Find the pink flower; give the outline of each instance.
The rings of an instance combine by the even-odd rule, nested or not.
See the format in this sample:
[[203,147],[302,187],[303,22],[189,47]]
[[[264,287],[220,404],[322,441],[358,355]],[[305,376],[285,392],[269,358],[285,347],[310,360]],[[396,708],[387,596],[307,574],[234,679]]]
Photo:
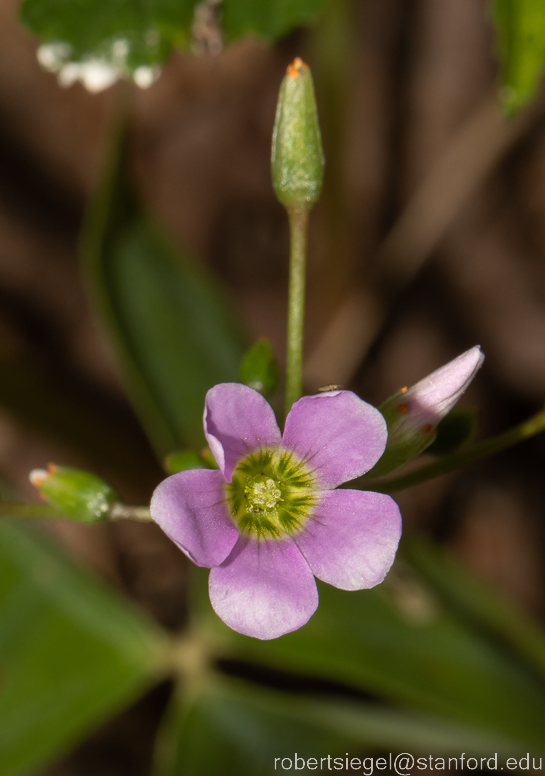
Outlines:
[[209,590],[213,608],[226,624],[240,633],[262,639],[272,639],[304,626],[319,605],[315,577],[346,591],[370,588],[383,580],[394,559],[401,532],[401,517],[396,503],[386,494],[334,488],[369,471],[383,453],[387,437],[386,423],[378,411],[349,391],[333,391],[297,400],[288,415],[282,437],[272,409],[260,394],[244,385],[229,383],[217,385],[207,393],[204,417],[205,436],[221,471],[199,469],[181,472],[166,479],[157,487],[151,502],[151,515],[167,534],[197,565],[211,568]]

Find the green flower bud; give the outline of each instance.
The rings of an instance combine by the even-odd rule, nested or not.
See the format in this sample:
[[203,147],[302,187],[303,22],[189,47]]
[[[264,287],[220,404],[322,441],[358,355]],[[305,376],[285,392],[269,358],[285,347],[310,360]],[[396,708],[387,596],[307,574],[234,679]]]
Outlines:
[[93,474],[85,471],[69,467],[59,467],[51,463],[47,470],[33,470],[29,476],[31,482],[39,491],[43,498],[65,515],[75,521],[90,522],[107,519],[113,505],[118,499],[116,492],[105,481]]
[[286,208],[297,207],[311,207],[319,198],[323,181],[324,159],[313,84],[310,68],[297,57],[289,67],[280,88],[272,145],[272,176],[274,189],[279,200]]
[[240,378],[242,383],[265,395],[272,393],[277,385],[279,370],[273,351],[271,342],[265,338],[260,338],[246,353],[243,358],[240,367]]

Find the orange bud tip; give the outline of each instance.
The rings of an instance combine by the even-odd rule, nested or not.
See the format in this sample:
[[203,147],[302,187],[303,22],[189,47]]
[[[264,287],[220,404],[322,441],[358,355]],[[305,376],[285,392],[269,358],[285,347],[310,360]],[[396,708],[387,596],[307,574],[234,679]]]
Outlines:
[[399,392],[402,393],[406,392],[408,390],[407,386],[406,386],[399,388]]
[[59,467],[55,464],[53,463],[49,463],[48,466],[48,472],[51,474],[57,472]]
[[308,69],[308,65],[305,64],[301,58],[298,57],[294,59],[293,63],[289,65],[287,69],[287,73],[292,79],[296,79],[299,77],[300,71]]
[[409,409],[409,405],[407,404],[400,404],[397,409],[401,414],[405,414],[407,413]]

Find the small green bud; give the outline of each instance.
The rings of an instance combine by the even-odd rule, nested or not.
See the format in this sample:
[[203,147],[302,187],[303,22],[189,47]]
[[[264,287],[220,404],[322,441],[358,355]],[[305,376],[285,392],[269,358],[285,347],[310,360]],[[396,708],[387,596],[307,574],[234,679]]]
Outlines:
[[240,367],[240,378],[242,383],[265,395],[271,394],[274,390],[277,384],[279,372],[278,365],[275,359],[271,342],[265,338],[259,338],[246,353],[243,358]]
[[279,200],[287,208],[294,207],[311,207],[319,198],[322,186],[325,161],[322,146],[312,77],[309,67],[297,57],[289,67],[280,87],[272,144],[272,176],[274,189]]
[[31,482],[39,491],[43,498],[72,520],[84,522],[94,522],[108,518],[112,506],[118,499],[116,492],[102,479],[91,473],[71,467],[59,467],[50,463],[47,470],[33,470],[29,476]]
[[183,471],[192,469],[209,468],[208,464],[204,461],[202,456],[194,450],[176,450],[166,456],[164,460],[164,467],[167,473],[171,475]]

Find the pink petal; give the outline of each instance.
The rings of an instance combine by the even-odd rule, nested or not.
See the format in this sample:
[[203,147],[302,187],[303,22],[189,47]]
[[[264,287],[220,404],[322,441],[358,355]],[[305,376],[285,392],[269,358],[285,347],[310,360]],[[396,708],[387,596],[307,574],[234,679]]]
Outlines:
[[241,536],[231,555],[218,567],[211,570],[209,582],[210,597],[214,610],[229,627],[248,636],[266,640],[275,638],[299,628],[307,622],[318,606],[318,595],[314,578],[308,564],[292,541],[259,541]]
[[200,566],[209,567],[217,566],[224,561],[235,545],[238,537],[238,531],[229,515],[225,499],[225,482],[220,472],[203,469],[195,469],[181,472],[167,478],[157,487],[152,497],[150,508],[151,516],[163,530],[193,562]]
[[305,530],[294,539],[316,577],[321,580],[341,589],[354,590],[371,588],[381,582],[392,565],[401,535],[401,516],[397,505],[390,496],[377,493],[344,489],[324,493],[311,518],[305,525]]
[[212,452],[227,482],[231,482],[233,470],[240,459],[248,453],[261,447],[278,447],[281,436],[272,408],[258,392],[244,385],[235,383],[224,383],[214,386],[207,394],[205,403],[204,424],[206,438]]
[[[468,387],[484,361],[484,355],[481,351],[479,346],[475,346],[424,378],[401,394],[401,402],[407,404],[407,410],[405,414],[400,415],[400,419],[415,428],[419,428],[428,423],[435,428],[440,421],[454,406]],[[396,405],[400,403],[399,394],[395,394],[397,398]]]
[[317,472],[320,486],[328,489],[360,476],[369,470],[381,456],[385,448],[387,436],[386,424],[380,412],[349,391],[335,391],[302,398],[293,405],[287,417],[283,439],[283,445],[293,450]]

